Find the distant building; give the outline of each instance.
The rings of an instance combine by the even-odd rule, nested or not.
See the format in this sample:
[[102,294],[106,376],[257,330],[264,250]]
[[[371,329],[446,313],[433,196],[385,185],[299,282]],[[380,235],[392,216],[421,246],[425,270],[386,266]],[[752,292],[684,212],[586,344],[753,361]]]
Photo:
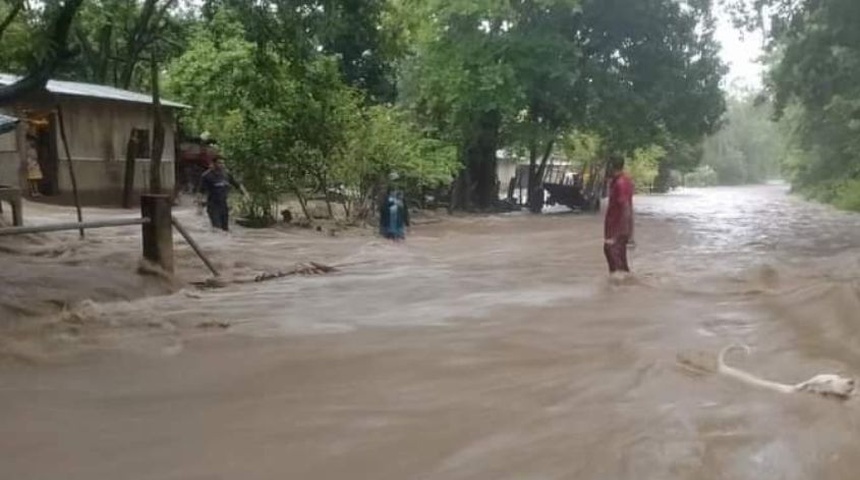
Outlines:
[[[499,197],[511,200],[517,199],[523,203],[527,197],[528,181],[530,163],[528,158],[522,157],[509,150],[497,150],[497,177],[500,183]],[[544,181],[563,184],[574,182],[574,178],[579,170],[566,159],[554,154],[549,160],[545,170]]]
[[[42,194],[60,201],[67,200],[71,194],[72,188],[57,116],[57,104],[62,108],[70,153],[76,176],[80,197],[85,204],[113,205],[120,203],[123,188],[127,142],[133,134],[138,140],[135,167],[135,191],[148,189],[150,166],[153,118],[150,95],[105,86],[82,83],[50,80],[44,90],[23,98],[0,112],[18,117],[21,121],[17,128],[7,133],[0,134],[0,185],[17,185],[26,191],[26,176],[27,136],[32,134],[36,138],[38,162],[44,176],[38,188]],[[165,135],[162,170],[163,188],[170,189],[174,184],[174,172],[176,125],[176,110],[189,107],[169,100],[162,100]],[[0,73],[0,85],[9,85],[18,80],[16,76]]]

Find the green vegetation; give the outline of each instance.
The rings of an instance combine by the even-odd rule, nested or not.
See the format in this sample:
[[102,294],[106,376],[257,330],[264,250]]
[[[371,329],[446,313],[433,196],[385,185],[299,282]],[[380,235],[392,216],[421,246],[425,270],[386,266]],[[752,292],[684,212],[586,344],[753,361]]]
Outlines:
[[715,134],[704,140],[702,163],[713,171],[714,175],[702,170],[697,178],[701,178],[705,184],[726,185],[738,185],[762,183],[780,176],[780,165],[786,154],[785,137],[778,124],[773,122],[771,117],[772,106],[766,103],[758,102],[755,96],[748,95],[743,98],[733,98],[729,100],[723,127]]
[[[0,69],[24,73],[40,69],[65,78],[149,90],[151,61],[160,63],[166,94],[195,106],[182,121],[191,132],[210,131],[225,151],[229,166],[243,179],[251,196],[242,206],[249,217],[272,217],[282,195],[296,196],[304,207],[311,196],[342,205],[347,216],[365,216],[392,171],[415,196],[423,190],[451,184],[453,208],[490,208],[497,199],[496,152],[507,148],[529,160],[532,185],[537,186],[549,159],[563,154],[587,166],[596,178],[606,157],[613,152],[627,156],[631,171],[641,188],[664,190],[672,184],[672,171],[691,172],[700,164],[703,137],[715,132],[726,105],[719,85],[724,68],[717,58],[711,0],[259,0],[205,0],[198,4],[171,0],[50,0],[39,10],[17,0],[0,2],[0,35],[5,35]],[[67,32],[57,27],[61,11],[74,14]],[[62,61],[53,66],[38,59],[54,51]]]
[[860,31],[856,27],[860,19],[860,3],[855,0],[802,1],[776,0],[734,0],[738,21],[749,28],[763,29],[767,37],[769,70],[766,94],[774,106],[775,117],[780,120],[779,127],[787,146],[782,162],[784,171],[796,190],[815,199],[853,210],[860,210],[860,110]]

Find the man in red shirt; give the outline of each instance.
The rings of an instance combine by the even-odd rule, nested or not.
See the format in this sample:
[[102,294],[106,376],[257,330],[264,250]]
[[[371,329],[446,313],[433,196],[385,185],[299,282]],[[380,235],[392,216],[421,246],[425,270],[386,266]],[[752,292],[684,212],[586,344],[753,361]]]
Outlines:
[[605,219],[604,230],[604,252],[607,260],[610,273],[621,272],[630,272],[627,257],[627,247],[633,240],[633,207],[632,200],[634,192],[634,185],[632,181],[624,172],[624,158],[619,156],[612,156],[609,160],[609,189],[608,206]]

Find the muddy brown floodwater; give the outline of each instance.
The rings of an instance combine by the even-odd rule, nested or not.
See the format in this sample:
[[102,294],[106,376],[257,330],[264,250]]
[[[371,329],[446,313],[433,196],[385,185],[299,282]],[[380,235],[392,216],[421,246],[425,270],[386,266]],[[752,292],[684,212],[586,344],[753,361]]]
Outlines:
[[[599,217],[560,214],[461,218],[416,228],[406,245],[392,246],[368,236],[335,237],[242,231],[226,236],[210,233],[192,213],[184,213],[202,244],[226,268],[256,270],[310,259],[346,265],[340,274],[288,279],[200,293],[83,303],[72,317],[72,328],[47,328],[34,339],[10,334],[0,372],[0,477],[11,479],[493,479],[855,479],[859,470],[860,408],[856,399],[844,403],[757,390],[708,371],[719,348],[741,340],[754,347],[750,357],[733,356],[732,363],[778,381],[797,382],[825,370],[860,375],[859,217],[793,199],[782,186],[692,191],[637,199],[639,248],[632,254],[636,283],[611,286],[604,271]],[[134,234],[102,231],[62,258],[67,264],[136,250]],[[230,329],[214,331],[194,327],[204,321],[230,323]],[[180,246],[180,263],[192,269],[194,257]],[[115,275],[106,267],[87,271],[88,278]]]

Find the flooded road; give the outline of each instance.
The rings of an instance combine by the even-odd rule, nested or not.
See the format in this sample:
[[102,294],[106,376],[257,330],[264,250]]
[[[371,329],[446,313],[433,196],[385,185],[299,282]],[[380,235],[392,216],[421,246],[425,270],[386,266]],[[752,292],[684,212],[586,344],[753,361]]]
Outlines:
[[[638,248],[630,256],[637,280],[629,285],[610,285],[604,268],[600,217],[561,214],[456,218],[416,228],[406,245],[392,246],[365,234],[330,238],[321,235],[238,231],[229,237],[212,233],[189,211],[183,219],[222,268],[244,273],[281,268],[309,259],[342,266],[341,273],[147,298],[126,294],[120,302],[87,302],[54,319],[35,339],[11,333],[0,368],[0,477],[12,479],[566,479],[854,479],[860,469],[860,405],[758,390],[710,372],[717,351],[730,342],[743,341],[754,348],[750,357],[732,356],[732,363],[766,377],[793,384],[825,370],[860,375],[860,217],[790,198],[782,186],[689,191],[636,199]],[[116,258],[138,247],[133,232],[102,232],[59,257],[70,265]],[[178,247],[179,266],[197,275],[201,270],[186,247]],[[196,328],[202,322],[223,322],[231,328],[215,331]],[[106,268],[89,270],[90,280],[115,274]],[[142,287],[111,282],[117,289]],[[37,270],[18,266],[20,275]]]

